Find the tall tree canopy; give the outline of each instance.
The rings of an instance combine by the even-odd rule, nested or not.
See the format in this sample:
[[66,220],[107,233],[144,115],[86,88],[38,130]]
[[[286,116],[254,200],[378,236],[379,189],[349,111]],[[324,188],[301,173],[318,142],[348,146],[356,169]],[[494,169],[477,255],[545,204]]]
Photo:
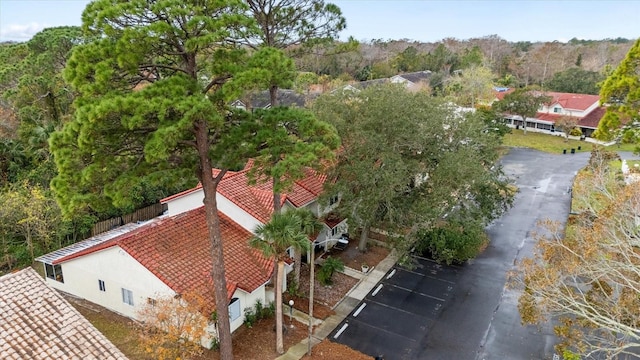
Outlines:
[[[43,30],[25,43],[7,45],[0,47],[0,92],[2,97],[0,107],[7,116],[0,120],[0,134],[5,131],[7,137],[0,137],[0,167],[6,180],[16,182],[20,179],[28,177],[30,181],[46,187],[53,176],[54,166],[51,160],[47,139],[52,132],[61,128],[63,122],[71,115],[74,93],[61,76],[72,47],[83,42],[84,37],[79,27],[58,27]],[[21,152],[20,156],[14,156],[16,148]],[[17,124],[6,122],[13,117]]]
[[570,93],[585,94],[598,94],[599,89],[598,84],[605,79],[602,74],[594,71],[590,71],[577,67],[573,67],[566,70],[555,73],[550,81],[546,85],[546,89],[553,91]]
[[331,3],[327,3],[323,0],[246,0],[250,13],[256,21],[260,29],[258,33],[244,33],[244,40],[247,44],[255,48],[262,46],[267,46],[282,49],[295,45],[309,46],[319,41],[334,40],[337,36],[346,26],[346,22],[338,6]]
[[369,229],[373,225],[384,225],[391,230],[406,233],[409,243],[418,229],[431,227],[438,220],[453,215],[485,222],[500,214],[509,201],[504,190],[507,184],[500,179],[501,169],[496,165],[498,136],[486,130],[485,122],[475,115],[460,113],[444,102],[421,92],[411,93],[398,85],[370,87],[358,93],[346,92],[342,94],[335,92],[319,98],[314,105],[314,109],[320,118],[333,123],[342,137],[343,150],[339,153],[337,164],[330,174],[330,187],[326,192],[327,196],[341,194],[338,211],[363,230],[359,248],[364,252]]
[[[154,185],[162,187],[193,185],[197,179],[202,183],[213,262],[212,273],[218,318],[221,358],[232,359],[227,292],[216,198],[216,188],[226,169],[238,163],[241,152],[227,151],[234,144],[242,143],[242,139],[230,139],[230,130],[245,118],[227,110],[225,103],[239,91],[237,86],[228,86],[239,72],[260,73],[255,69],[248,69],[247,52],[235,46],[234,34],[254,28],[254,20],[246,16],[247,8],[239,1],[199,0],[137,1],[99,0],[89,4],[83,14],[83,29],[97,39],[75,48],[64,75],[79,94],[75,118],[52,136],[50,141],[59,173],[51,184],[66,215],[82,210],[133,206],[143,188]],[[212,170],[213,164],[223,170],[214,178]]]
[[[336,39],[339,32],[346,27],[346,22],[338,6],[321,0],[247,0],[249,16],[253,17],[257,24],[257,31],[249,30],[242,32],[242,42],[255,50],[264,46],[289,51],[310,49],[314,44],[331,42]],[[267,85],[270,93],[271,106],[276,107],[278,100],[276,94],[282,83],[277,80],[282,77],[272,77]],[[292,75],[283,77],[289,81],[292,80]]]
[[[620,134],[627,142],[638,142],[640,139],[637,123],[640,117],[640,39],[638,39],[631,48],[620,64],[614,71],[603,83],[600,93],[600,100],[602,104],[608,104],[607,110],[600,122],[594,135],[600,139],[609,140]],[[625,128],[621,129],[624,124]]]
[[472,65],[464,70],[448,79],[446,89],[449,96],[453,97],[458,105],[470,107],[475,107],[480,103],[488,104],[494,99],[495,95],[493,87],[493,83],[494,75],[489,68],[481,66]]

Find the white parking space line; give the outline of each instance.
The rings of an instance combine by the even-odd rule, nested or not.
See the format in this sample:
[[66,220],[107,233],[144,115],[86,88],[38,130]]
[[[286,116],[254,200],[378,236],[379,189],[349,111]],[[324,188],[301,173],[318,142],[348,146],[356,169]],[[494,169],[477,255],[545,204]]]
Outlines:
[[345,323],[340,329],[334,336],[334,339],[337,339],[346,329],[349,325],[348,323]]
[[383,285],[381,284],[379,284],[377,288],[372,292],[372,296],[376,296],[378,292],[382,289]]
[[367,304],[366,303],[362,303],[360,307],[354,312],[353,317],[357,317],[361,311],[365,308]]
[[386,279],[390,279],[394,274],[395,276],[396,270],[397,269],[394,269],[387,275]]

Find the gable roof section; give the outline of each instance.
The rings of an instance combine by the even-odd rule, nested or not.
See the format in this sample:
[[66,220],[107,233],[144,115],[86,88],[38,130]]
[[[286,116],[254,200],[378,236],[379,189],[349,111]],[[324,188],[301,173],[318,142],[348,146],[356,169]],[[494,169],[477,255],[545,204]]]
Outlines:
[[568,93],[550,92],[545,92],[544,95],[552,97],[552,99],[549,103],[548,107],[552,107],[557,104],[558,105],[565,109],[570,109],[583,111],[587,109],[595,103],[599,103],[599,95],[579,94]]
[[[248,173],[252,167],[250,163],[243,170],[223,180],[218,186],[218,192],[261,222],[264,223],[268,222],[273,212],[273,185],[271,180],[260,182],[254,185],[249,185],[249,180]],[[311,202],[317,198],[322,191],[323,185],[327,178],[326,175],[322,175],[311,169],[305,169],[305,177],[294,182],[290,190],[286,193],[282,195],[281,202],[289,201],[294,207],[301,207]]]
[[[116,246],[120,247],[174,291],[178,293],[194,292],[202,296],[212,308],[206,310],[214,310],[213,284],[211,274],[212,265],[209,238],[204,207],[200,207],[174,216],[157,218],[130,232],[122,234],[76,252],[56,257],[53,263],[61,263],[105,249]],[[273,261],[264,257],[260,252],[249,247],[248,242],[252,235],[223,214],[219,212],[227,285],[227,295],[230,299],[237,287],[250,293],[268,281],[273,269]]]
[[10,360],[31,359],[128,359],[116,347],[58,293],[47,285],[33,269],[28,268],[21,271],[0,277],[0,358]]
[[597,129],[600,121],[604,115],[606,111],[606,107],[598,107],[592,111],[584,117],[578,122],[578,126],[589,128]]
[[[305,95],[297,93],[293,90],[287,89],[278,89],[276,96],[278,103],[283,106],[304,108],[306,103]],[[272,106],[269,91],[259,91],[261,92],[254,93],[250,95],[248,101],[251,108],[268,108]]]
[[431,71],[427,70],[425,71],[412,72],[408,73],[402,74],[397,75],[413,83],[417,83],[421,81],[428,80],[431,76]]
[[[251,159],[242,171],[234,172],[227,172],[219,184],[217,190],[219,194],[225,197],[259,221],[265,223],[269,221],[273,211],[273,186],[271,180],[257,183],[253,185],[249,185],[249,178],[248,173],[251,169],[254,163]],[[321,193],[323,189],[323,185],[327,178],[326,174],[321,174],[311,169],[306,169],[304,173],[304,177],[294,182],[291,189],[286,193],[281,195],[281,204],[288,200],[294,207],[301,207],[315,200]],[[200,190],[203,187],[199,184],[195,188],[184,191],[161,200],[164,203]],[[214,169],[214,176],[219,173],[219,169]]]
[[[184,196],[202,189],[202,184],[199,182],[196,186],[196,187],[186,190],[176,194],[172,195],[160,200],[160,202],[164,204],[165,203],[174,199]],[[219,169],[213,169],[212,171],[214,179],[219,174],[221,170]],[[236,173],[232,171],[228,171],[224,174],[223,179],[229,176],[231,176]]]

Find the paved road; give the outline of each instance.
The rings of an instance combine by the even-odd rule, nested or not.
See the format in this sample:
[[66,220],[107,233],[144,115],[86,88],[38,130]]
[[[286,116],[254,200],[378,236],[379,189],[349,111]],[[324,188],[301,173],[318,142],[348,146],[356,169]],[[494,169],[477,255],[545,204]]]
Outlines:
[[[418,259],[421,266],[411,271],[395,267],[329,337],[333,341],[339,342],[373,356],[384,355],[385,360],[404,359],[473,360],[506,359],[553,359],[555,338],[549,327],[522,326],[517,309],[518,291],[506,287],[507,274],[521,258],[531,256],[534,245],[533,233],[539,230],[538,221],[548,219],[562,221],[566,219],[570,205],[570,194],[568,190],[577,171],[588,162],[589,153],[554,155],[527,149],[513,149],[502,160],[505,173],[514,179],[520,190],[511,210],[487,228],[492,243],[478,258],[459,268],[439,267],[425,259]],[[622,158],[636,158],[627,153]]]

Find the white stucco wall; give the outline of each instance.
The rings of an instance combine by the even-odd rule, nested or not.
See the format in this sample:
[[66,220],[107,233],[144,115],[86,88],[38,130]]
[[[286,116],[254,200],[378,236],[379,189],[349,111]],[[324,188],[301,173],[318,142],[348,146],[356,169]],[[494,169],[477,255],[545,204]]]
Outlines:
[[[584,110],[576,109],[565,108],[558,104],[557,103],[549,107],[549,106],[544,105],[539,112],[544,113],[551,114],[572,116],[581,118],[587,115],[592,111],[599,106],[599,102],[597,101]],[[557,107],[561,109],[560,113],[555,113],[553,109]]]
[[[127,253],[118,246],[81,257],[61,264],[64,280],[64,284],[46,277],[47,283],[55,288],[97,304],[128,317],[136,319],[139,311],[147,304],[147,297],[156,299],[165,296],[174,296],[175,292],[162,282]],[[238,297],[240,304],[241,316],[231,323],[231,331],[234,331],[244,323],[244,308],[253,308],[257,300],[261,301],[263,305],[268,306],[268,301],[263,284],[250,294],[238,288],[232,297]],[[123,302],[121,287],[133,292],[134,307]],[[98,280],[104,280],[106,291],[99,291]],[[203,341],[203,345],[208,345],[208,341]]]
[[[245,229],[253,233],[257,225],[262,224],[247,212],[219,193],[217,193],[216,198],[218,210],[233,220]],[[204,193],[202,189],[193,192],[166,202],[169,216],[175,215],[204,206],[203,205]]]
[[230,218],[246,230],[254,233],[257,226],[262,223],[247,212],[225,197],[217,193],[217,202],[218,210]]
[[[138,318],[138,312],[147,302],[147,298],[157,298],[163,296],[172,296],[176,293],[118,246],[110,248],[87,255],[62,263],[61,266],[64,278],[64,284],[52,279],[46,278],[47,283],[55,288],[79,297],[131,318]],[[133,293],[134,306],[124,303],[122,297],[122,288],[129,290]],[[103,280],[105,284],[105,291],[99,291],[98,280]]]
[[259,287],[251,293],[248,293],[240,289],[237,289],[232,297],[239,299],[240,303],[241,316],[237,319],[231,323],[231,330],[232,332],[239,328],[244,322],[245,316],[245,309],[254,308],[257,301],[259,300],[265,308],[268,306],[268,303],[265,291],[265,285]]
[[176,215],[203,206],[204,193],[202,189],[187,194],[170,200],[166,202],[167,206],[167,214],[170,216]]

